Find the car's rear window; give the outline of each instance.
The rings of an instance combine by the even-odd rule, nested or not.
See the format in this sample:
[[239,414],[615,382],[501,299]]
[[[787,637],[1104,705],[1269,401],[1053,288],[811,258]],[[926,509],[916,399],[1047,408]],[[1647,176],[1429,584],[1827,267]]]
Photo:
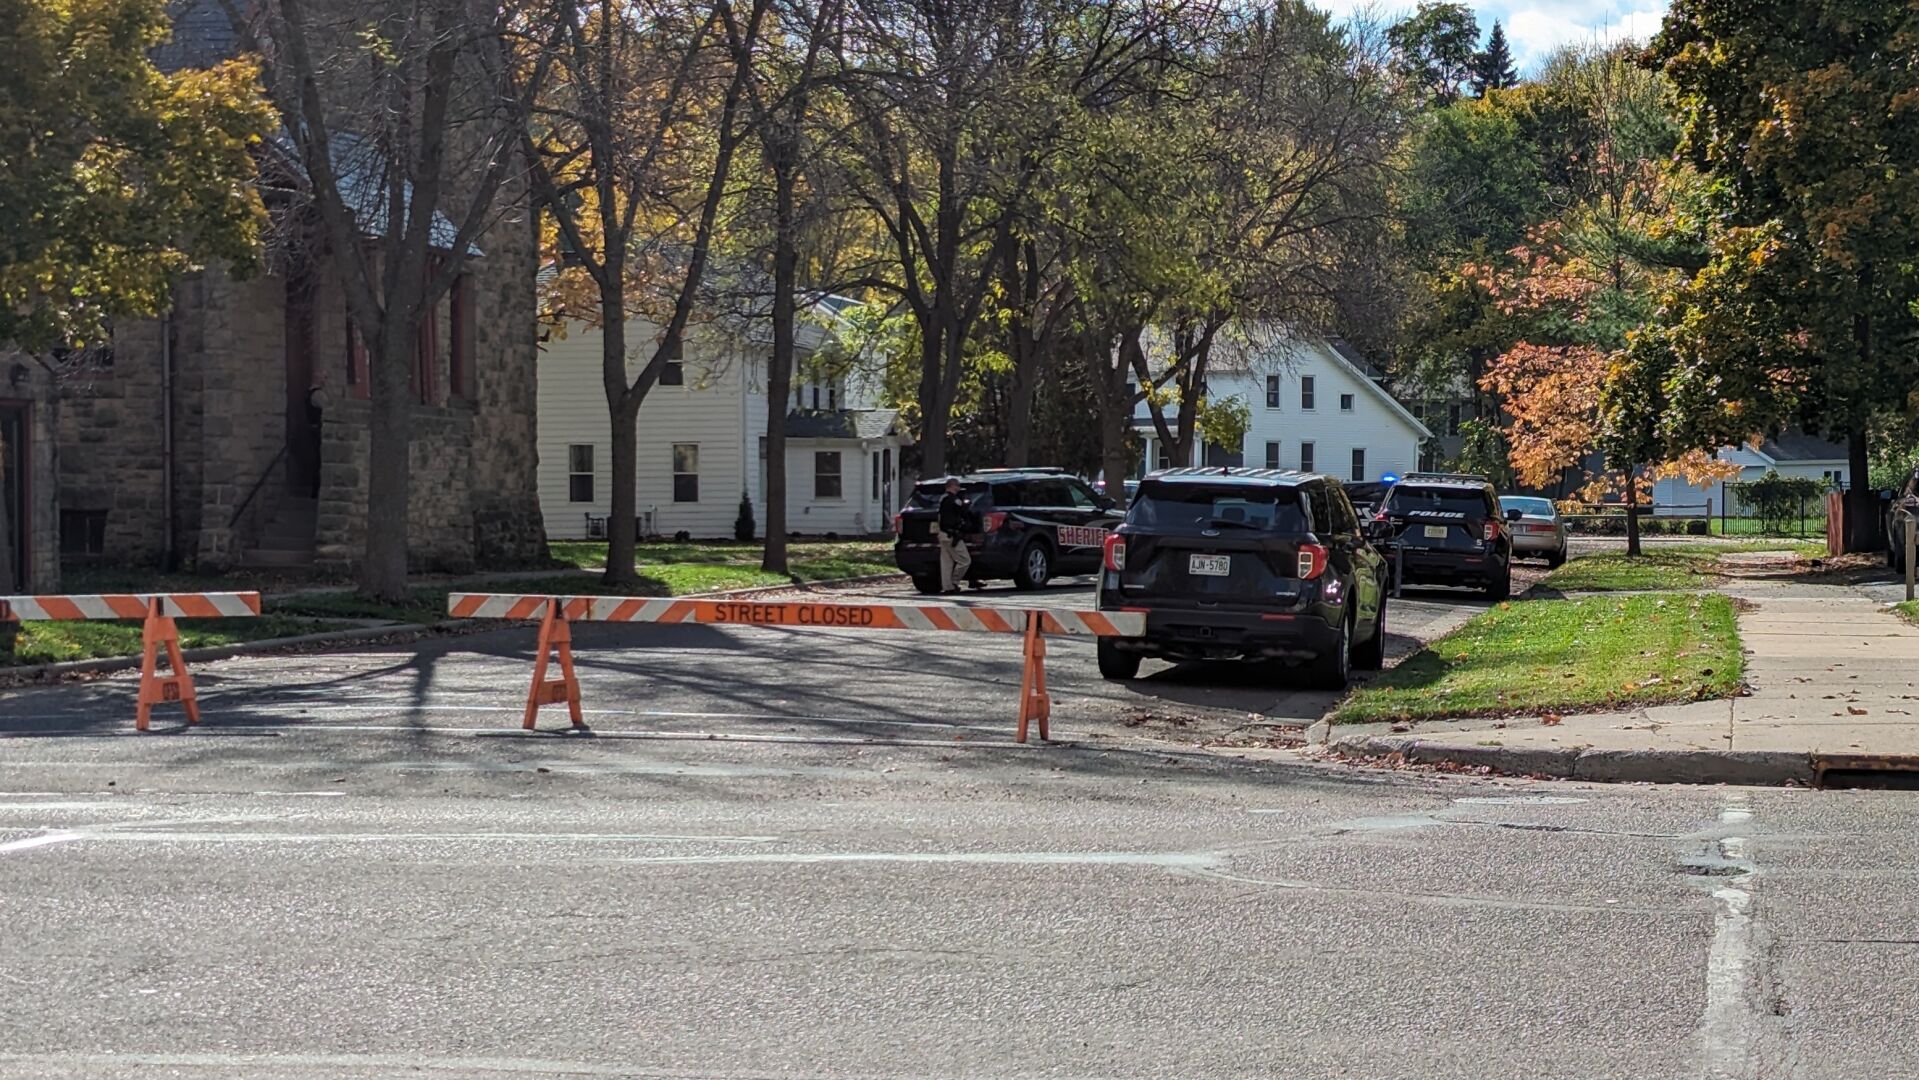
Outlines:
[[1518,510],[1525,514],[1540,516],[1551,516],[1554,512],[1553,504],[1549,499],[1533,497],[1501,497],[1500,502],[1503,510]]
[[[937,509],[944,494],[944,485],[939,483],[920,484],[915,488],[909,501],[909,509],[929,510]],[[983,483],[963,486],[962,493],[975,503],[985,491]]]
[[1486,498],[1481,492],[1457,488],[1423,487],[1398,484],[1391,489],[1384,507],[1389,513],[1437,512],[1462,514],[1471,517],[1484,517],[1487,511]]
[[1241,528],[1266,532],[1299,533],[1308,531],[1306,516],[1297,491],[1290,488],[1265,488],[1246,485],[1169,484],[1149,482],[1142,484],[1126,518],[1130,526],[1174,531]]

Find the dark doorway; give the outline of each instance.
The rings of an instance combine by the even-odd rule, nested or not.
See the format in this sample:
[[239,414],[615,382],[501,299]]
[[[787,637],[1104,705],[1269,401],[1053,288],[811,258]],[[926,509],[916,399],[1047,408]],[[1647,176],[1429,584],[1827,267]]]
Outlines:
[[286,474],[289,493],[301,497],[315,497],[319,490],[321,455],[321,418],[314,389],[314,289],[310,270],[299,269],[288,278],[285,310]]
[[20,593],[29,591],[28,570],[31,564],[29,506],[31,451],[28,441],[29,406],[22,402],[0,402],[0,591]]

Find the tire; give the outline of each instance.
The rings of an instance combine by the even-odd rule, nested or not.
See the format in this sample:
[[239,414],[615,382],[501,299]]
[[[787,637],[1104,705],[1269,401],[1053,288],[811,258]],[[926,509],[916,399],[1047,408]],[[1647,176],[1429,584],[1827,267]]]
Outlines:
[[1567,560],[1567,549],[1563,546],[1555,552],[1549,554],[1546,560],[1549,569],[1555,569],[1563,565]]
[[1346,688],[1350,675],[1352,655],[1352,627],[1353,617],[1349,615],[1341,621],[1338,638],[1332,648],[1311,660],[1308,672],[1309,685],[1317,689],[1338,691]]
[[1486,595],[1491,601],[1498,602],[1505,601],[1510,597],[1511,589],[1511,567],[1509,557],[1502,567],[1497,578],[1486,586]]
[[942,590],[941,580],[937,577],[913,576],[912,581],[915,588],[920,594],[931,595],[941,594]]
[[1016,587],[1022,590],[1035,590],[1045,587],[1052,578],[1052,553],[1044,542],[1035,540],[1022,549],[1015,567],[1013,579]]
[[1386,631],[1387,597],[1382,593],[1375,621],[1374,632],[1371,638],[1364,642],[1355,644],[1352,648],[1351,667],[1356,670],[1376,671],[1383,669],[1384,657],[1384,636]]
[[1142,661],[1141,655],[1121,651],[1107,639],[1100,638],[1096,647],[1099,672],[1103,678],[1113,681],[1127,681],[1137,677]]

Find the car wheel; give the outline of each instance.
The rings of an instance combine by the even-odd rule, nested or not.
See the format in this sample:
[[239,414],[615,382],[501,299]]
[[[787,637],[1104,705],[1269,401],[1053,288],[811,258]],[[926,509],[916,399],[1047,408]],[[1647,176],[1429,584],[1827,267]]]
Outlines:
[[1348,615],[1340,621],[1337,640],[1329,650],[1316,657],[1311,663],[1309,679],[1313,687],[1328,690],[1344,690],[1350,678],[1352,646],[1352,616]]
[[942,587],[940,578],[916,575],[911,579],[917,592],[928,595],[938,594],[942,592]]
[[1501,567],[1495,580],[1489,583],[1486,589],[1487,598],[1496,602],[1503,601],[1509,598],[1511,589],[1511,570],[1510,559],[1507,559]]
[[1382,594],[1374,623],[1373,634],[1367,641],[1359,643],[1353,646],[1351,665],[1354,669],[1375,671],[1383,668],[1384,654],[1384,637],[1386,630],[1387,598]]
[[1559,549],[1554,552],[1549,554],[1546,561],[1549,568],[1555,569],[1564,564],[1567,560],[1568,555],[1565,547],[1563,544]]
[[1036,540],[1032,542],[1021,552],[1014,574],[1014,582],[1017,588],[1028,590],[1043,588],[1051,579],[1051,552],[1044,543]]
[[1099,672],[1104,679],[1115,681],[1131,680],[1137,677],[1142,661],[1140,654],[1122,651],[1106,638],[1100,638],[1096,647]]

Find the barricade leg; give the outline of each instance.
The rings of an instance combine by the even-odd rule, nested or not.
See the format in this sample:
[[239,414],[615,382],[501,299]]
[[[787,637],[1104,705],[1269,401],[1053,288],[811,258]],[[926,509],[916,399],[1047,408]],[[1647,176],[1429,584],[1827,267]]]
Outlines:
[[[200,717],[192,676],[184,661],[174,618],[163,613],[163,602],[156,598],[149,601],[147,615],[143,626],[141,678],[136,711],[136,727],[140,732],[149,730],[151,708],[154,704],[177,703],[183,705],[189,726],[200,722]],[[159,653],[163,648],[169,670],[163,675],[158,670]]]
[[[539,710],[543,705],[565,703],[568,707],[571,723],[576,728],[584,728],[580,692],[572,657],[570,623],[563,612],[561,601],[556,598],[549,601],[546,614],[541,625],[535,669],[523,719],[523,729],[535,730]],[[556,653],[562,676],[556,680],[547,680],[547,674],[551,655]]]
[[1046,687],[1045,664],[1046,646],[1041,629],[1043,617],[1040,612],[1028,612],[1024,637],[1024,667],[1020,697],[1020,705],[1016,741],[1024,744],[1027,740],[1030,722],[1036,721],[1040,739],[1049,742],[1050,697]]

